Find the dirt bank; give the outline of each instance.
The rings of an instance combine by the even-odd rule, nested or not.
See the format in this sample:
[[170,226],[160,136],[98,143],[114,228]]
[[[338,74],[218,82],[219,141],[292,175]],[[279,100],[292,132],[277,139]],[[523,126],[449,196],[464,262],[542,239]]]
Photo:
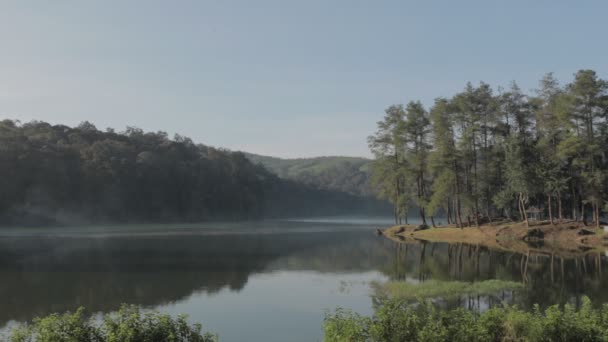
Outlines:
[[383,231],[383,235],[398,242],[417,242],[424,241],[433,242],[460,243],[485,246],[490,248],[521,253],[557,254],[575,257],[581,254],[603,252],[608,249],[608,234],[604,234],[603,230],[598,230],[590,226],[585,226],[581,223],[572,221],[556,222],[551,225],[549,221],[531,222],[529,228],[522,222],[510,222],[502,221],[475,227],[469,227],[461,229],[454,226],[445,226],[420,230],[417,225],[399,225],[388,228]]

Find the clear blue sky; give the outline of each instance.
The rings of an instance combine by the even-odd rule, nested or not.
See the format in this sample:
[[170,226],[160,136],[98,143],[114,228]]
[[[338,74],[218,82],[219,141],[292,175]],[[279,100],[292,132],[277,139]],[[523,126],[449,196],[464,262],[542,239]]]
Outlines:
[[360,1],[356,0],[246,1],[3,1],[0,7],[0,117],[28,121],[34,119],[73,125],[88,119],[100,128],[113,127],[121,131],[127,125],[185,135],[205,144],[284,157],[327,155],[368,156],[366,140],[388,105],[419,99],[429,105],[437,96],[450,96],[463,88],[466,82],[486,81],[496,87],[516,80],[525,91],[536,87],[541,75],[552,70],[564,84],[579,68],[592,68],[607,78],[608,54],[608,1]]

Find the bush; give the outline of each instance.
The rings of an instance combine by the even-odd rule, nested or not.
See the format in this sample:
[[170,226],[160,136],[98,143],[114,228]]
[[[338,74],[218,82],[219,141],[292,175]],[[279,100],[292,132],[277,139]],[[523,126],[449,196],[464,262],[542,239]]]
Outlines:
[[513,306],[495,307],[480,314],[460,308],[451,310],[440,310],[428,302],[409,304],[402,301],[388,301],[378,308],[374,316],[369,318],[341,309],[332,314],[327,314],[324,325],[325,341],[450,341],[458,342],[481,341],[608,341],[608,305],[595,309],[588,298],[584,298],[581,306],[578,310],[569,304],[562,307],[552,306],[543,311],[538,306],[530,313]]
[[101,322],[96,322],[85,315],[84,308],[79,308],[75,313],[53,314],[46,317],[34,319],[32,323],[19,326],[13,329],[9,337],[8,342],[55,342],[59,341],[74,342],[211,342],[217,341],[217,337],[209,333],[201,333],[202,328],[200,324],[189,325],[186,316],[180,316],[175,319],[168,315],[155,312],[143,312],[136,306],[123,305],[118,312],[105,315]]
[[325,339],[331,341],[347,342],[354,341],[364,341],[369,335],[369,331],[370,323],[369,318],[363,317],[348,310],[338,308],[334,313],[325,315],[324,328]]

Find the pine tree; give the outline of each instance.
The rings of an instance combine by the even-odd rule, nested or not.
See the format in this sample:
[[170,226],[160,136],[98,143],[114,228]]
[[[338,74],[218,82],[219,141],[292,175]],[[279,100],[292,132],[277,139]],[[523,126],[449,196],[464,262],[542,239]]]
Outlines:
[[377,123],[378,129],[376,133],[368,138],[368,143],[371,150],[375,157],[373,169],[372,185],[376,187],[379,197],[387,199],[393,204],[394,210],[395,223],[399,224],[403,216],[407,214],[408,197],[409,191],[406,191],[407,184],[404,177],[405,173],[404,171],[406,162],[405,154],[405,144],[403,132],[405,127],[405,111],[402,105],[394,105],[385,110],[384,120]]
[[411,184],[415,184],[415,200],[420,210],[420,214],[423,224],[426,224],[426,215],[425,210],[428,200],[428,185],[429,179],[426,173],[428,168],[428,158],[431,147],[429,143],[430,127],[430,122],[428,114],[420,102],[409,102],[406,108],[406,119],[404,129],[404,136],[406,144],[406,155],[409,162],[409,172]]
[[[492,216],[505,215],[510,218],[517,217],[528,224],[528,205],[544,207],[551,223],[569,217],[587,222],[587,214],[591,212],[593,221],[598,227],[602,211],[608,209],[605,194],[608,188],[608,82],[599,78],[593,70],[581,70],[575,74],[574,81],[562,88],[552,74],[545,74],[534,97],[528,96],[513,82],[507,91],[494,95],[491,87],[483,82],[476,87],[469,83],[462,92],[449,99],[437,99],[428,114],[420,102],[409,102],[406,108],[400,105],[388,107],[384,120],[378,123],[378,132],[369,139],[371,149],[377,159],[373,177],[385,196],[395,203],[396,221],[406,213],[410,204],[419,207],[421,219],[426,223],[426,216],[445,215],[449,223],[472,226],[472,219],[479,226],[480,211],[490,220]],[[573,210],[565,210],[569,205]]]
[[432,193],[428,206],[429,212],[433,215],[437,214],[438,209],[443,209],[447,218],[448,224],[454,223],[462,227],[460,192],[459,165],[459,155],[456,146],[454,134],[455,134],[452,119],[453,107],[447,99],[437,99],[433,107],[430,112],[434,145],[434,149],[429,158],[429,168],[433,178]]

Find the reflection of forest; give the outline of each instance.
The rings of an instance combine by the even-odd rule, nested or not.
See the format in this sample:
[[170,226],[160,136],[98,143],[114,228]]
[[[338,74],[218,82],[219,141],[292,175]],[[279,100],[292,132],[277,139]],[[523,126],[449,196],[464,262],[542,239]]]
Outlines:
[[[214,293],[222,289],[238,291],[244,287],[251,274],[281,270],[308,270],[339,273],[378,270],[393,280],[424,281],[429,279],[442,280],[457,280],[469,282],[491,279],[511,280],[525,283],[526,290],[504,296],[510,301],[529,308],[530,303],[551,304],[568,300],[576,303],[584,293],[597,303],[608,301],[602,289],[608,285],[606,263],[603,256],[590,255],[566,259],[535,254],[525,255],[493,251],[477,246],[437,244],[401,244],[373,235],[372,230],[345,229],[341,231],[275,233],[271,234],[183,235],[93,238],[84,237],[58,238],[25,237],[0,239],[0,326],[12,319],[25,320],[52,312],[71,310],[83,305],[92,311],[110,311],[125,303],[153,306],[184,299],[195,292]],[[490,298],[479,300],[499,302],[501,298]]]
[[394,280],[414,281],[423,282],[430,279],[449,281],[475,282],[492,279],[521,282],[525,288],[520,291],[502,291],[493,296],[467,296],[444,302],[448,306],[460,306],[481,308],[506,302],[529,309],[536,302],[543,307],[554,304],[569,302],[579,305],[583,295],[589,296],[597,305],[608,301],[608,295],[603,290],[608,283],[605,255],[596,253],[581,253],[577,255],[569,254],[566,258],[556,254],[530,252],[523,254],[492,250],[481,246],[463,244],[421,243],[395,243],[393,250],[395,257],[392,265],[384,270]]
[[360,271],[374,269],[379,265],[388,263],[393,256],[384,239],[375,238],[369,231],[352,230],[341,232],[299,233],[189,236],[184,235],[95,238],[80,237],[74,238],[0,238],[0,326],[12,319],[25,320],[52,312],[60,312],[84,306],[91,311],[107,311],[116,309],[122,302],[151,306],[181,300],[198,291],[213,293],[225,288],[238,291],[244,287],[250,274],[276,270],[315,270],[323,272]]

